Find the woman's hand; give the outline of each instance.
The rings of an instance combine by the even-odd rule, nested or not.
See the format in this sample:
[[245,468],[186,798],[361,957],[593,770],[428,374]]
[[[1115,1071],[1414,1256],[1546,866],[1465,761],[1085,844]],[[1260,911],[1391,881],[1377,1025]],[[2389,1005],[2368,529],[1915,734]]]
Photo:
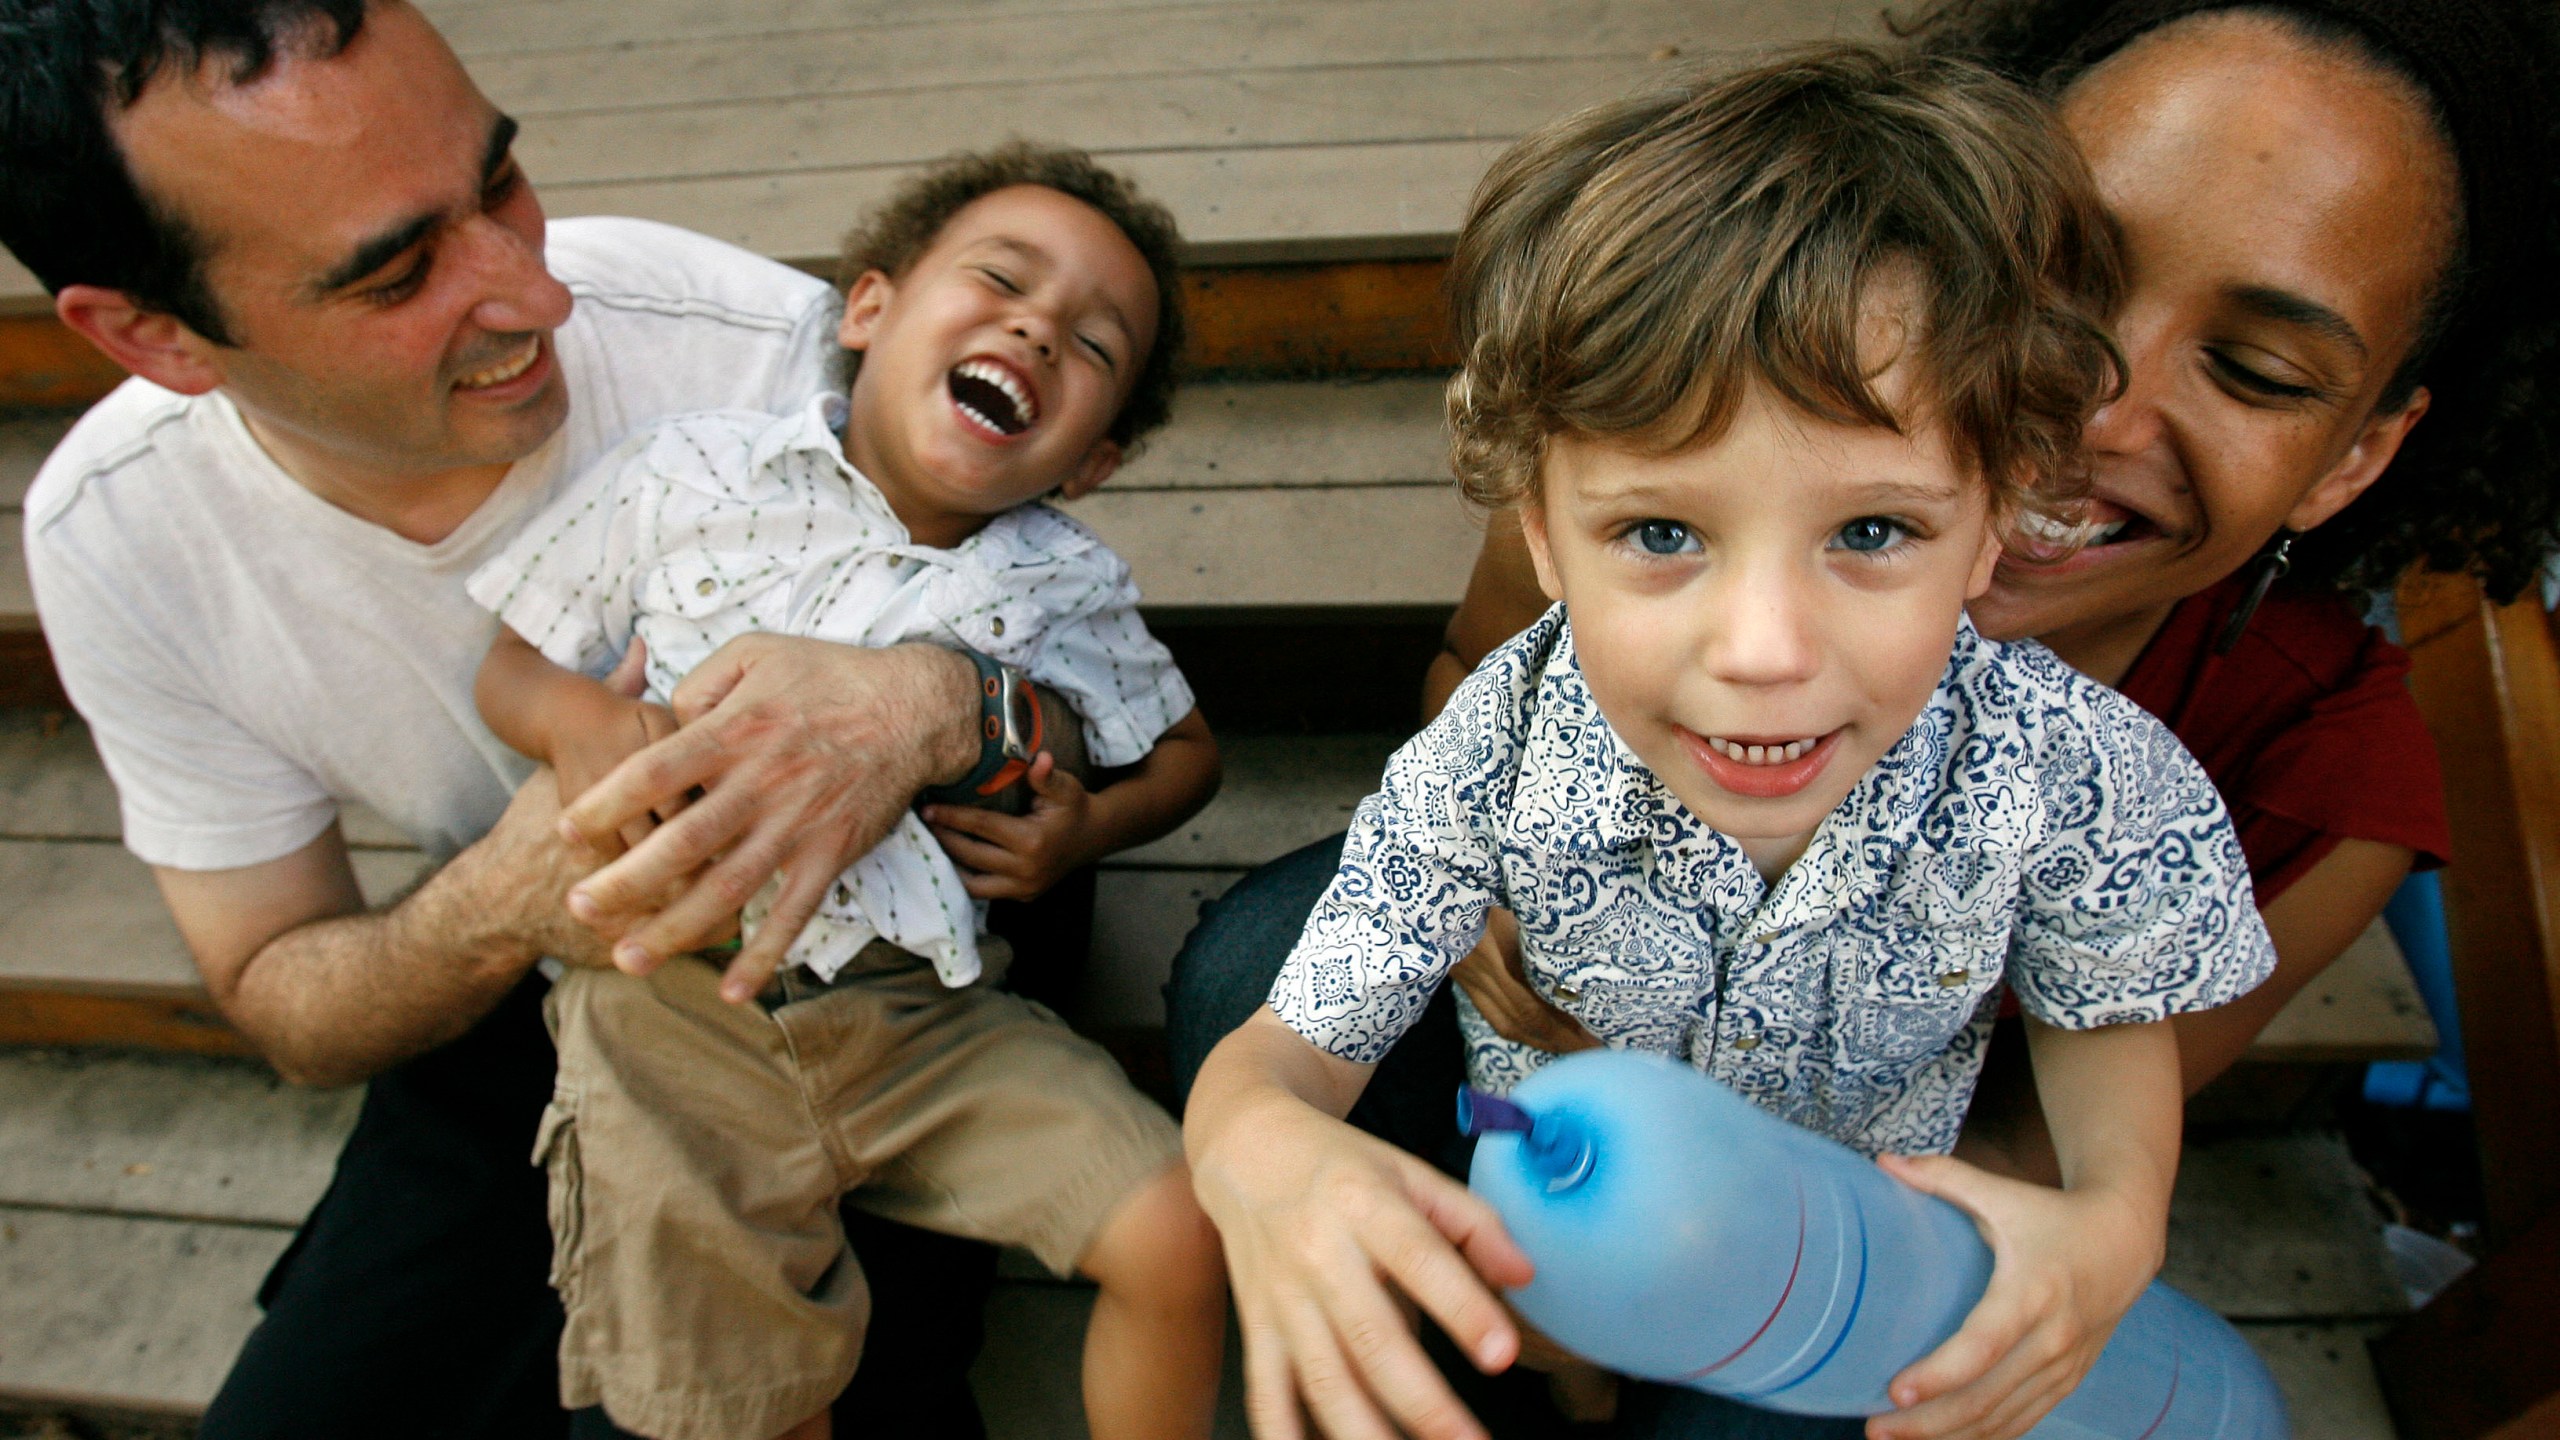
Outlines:
[[1895,1178],[1956,1205],[1971,1215],[1994,1253],[1994,1273],[1982,1298],[1952,1338],[1892,1379],[1888,1393],[1899,1409],[1868,1422],[1869,1440],[2008,1440],[2027,1431],[2078,1385],[2124,1314],[2158,1271],[2162,1258],[2162,1220],[2143,1201],[2105,1189],[2062,1191],[1994,1175],[1949,1157],[1887,1157],[1879,1161]]
[[1602,1042],[1575,1019],[1548,1003],[1528,984],[1522,962],[1515,916],[1498,907],[1488,910],[1484,934],[1474,949],[1452,970],[1452,978],[1497,1033],[1509,1040],[1558,1055],[1602,1046]]
[[1334,1440],[1380,1440],[1403,1433],[1429,1440],[1476,1440],[1484,1434],[1417,1343],[1397,1296],[1410,1297],[1483,1371],[1500,1371],[1518,1354],[1519,1334],[1489,1287],[1527,1284],[1532,1269],[1485,1202],[1423,1162],[1352,1128],[1300,1097],[1321,1093],[1349,1105],[1367,1071],[1322,1054],[1265,1010],[1227,1038],[1204,1066],[1185,1125],[1196,1194],[1222,1235],[1244,1342],[1248,1416],[1261,1440],[1301,1440],[1305,1415]]

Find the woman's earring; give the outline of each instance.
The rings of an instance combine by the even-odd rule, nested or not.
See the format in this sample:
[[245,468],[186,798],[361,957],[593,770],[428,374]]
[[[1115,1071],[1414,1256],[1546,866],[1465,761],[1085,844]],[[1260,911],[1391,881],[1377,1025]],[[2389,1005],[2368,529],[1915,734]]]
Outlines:
[[2213,648],[2215,656],[2227,655],[2235,646],[2269,591],[2290,569],[2290,551],[2298,533],[2280,528],[2272,545],[2256,559],[2254,576],[2243,600],[2220,631]]

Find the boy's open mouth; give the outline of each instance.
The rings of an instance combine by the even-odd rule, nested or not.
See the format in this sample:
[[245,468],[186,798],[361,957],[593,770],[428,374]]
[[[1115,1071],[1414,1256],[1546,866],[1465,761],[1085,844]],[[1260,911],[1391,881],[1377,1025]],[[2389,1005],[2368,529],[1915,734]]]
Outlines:
[[1009,438],[1025,433],[1038,419],[1037,401],[1030,387],[1009,368],[987,359],[970,359],[954,367],[946,377],[946,387],[952,401],[968,419],[999,436]]

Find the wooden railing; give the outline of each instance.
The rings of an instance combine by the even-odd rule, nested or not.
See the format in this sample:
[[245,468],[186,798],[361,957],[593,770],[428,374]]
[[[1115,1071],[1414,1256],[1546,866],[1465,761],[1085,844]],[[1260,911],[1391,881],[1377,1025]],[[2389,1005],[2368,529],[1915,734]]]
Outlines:
[[2412,687],[2440,750],[2452,823],[2453,854],[2443,882],[2486,1204],[2486,1260],[2402,1328],[2374,1344],[2375,1362],[2406,1440],[2541,1440],[2560,1435],[2560,645],[2538,595],[2495,606],[2467,579],[2422,575],[2403,586],[2399,600],[2404,637],[2413,658]]

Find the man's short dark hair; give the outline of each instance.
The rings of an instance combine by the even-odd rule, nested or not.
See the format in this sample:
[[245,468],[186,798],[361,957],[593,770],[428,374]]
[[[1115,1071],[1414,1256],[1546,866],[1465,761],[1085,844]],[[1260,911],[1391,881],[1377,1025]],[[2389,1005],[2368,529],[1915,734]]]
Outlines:
[[335,55],[354,39],[365,18],[366,0],[0,0],[0,239],[51,292],[82,283],[123,291],[142,307],[171,315],[216,344],[233,343],[203,276],[204,244],[180,219],[140,191],[108,126],[109,116],[133,104],[165,66],[190,72],[210,61],[224,62],[231,84],[249,84],[267,71],[280,53]]
[[951,156],[908,180],[845,238],[839,275],[840,286],[849,287],[869,270],[900,278],[927,250],[956,213],[984,195],[1025,184],[1050,189],[1082,202],[1112,221],[1143,257],[1157,285],[1159,308],[1155,339],[1127,399],[1108,434],[1126,449],[1169,418],[1187,334],[1179,278],[1180,233],[1170,211],[1143,196],[1128,178],[1099,166],[1082,150],[1015,140],[992,150]]

